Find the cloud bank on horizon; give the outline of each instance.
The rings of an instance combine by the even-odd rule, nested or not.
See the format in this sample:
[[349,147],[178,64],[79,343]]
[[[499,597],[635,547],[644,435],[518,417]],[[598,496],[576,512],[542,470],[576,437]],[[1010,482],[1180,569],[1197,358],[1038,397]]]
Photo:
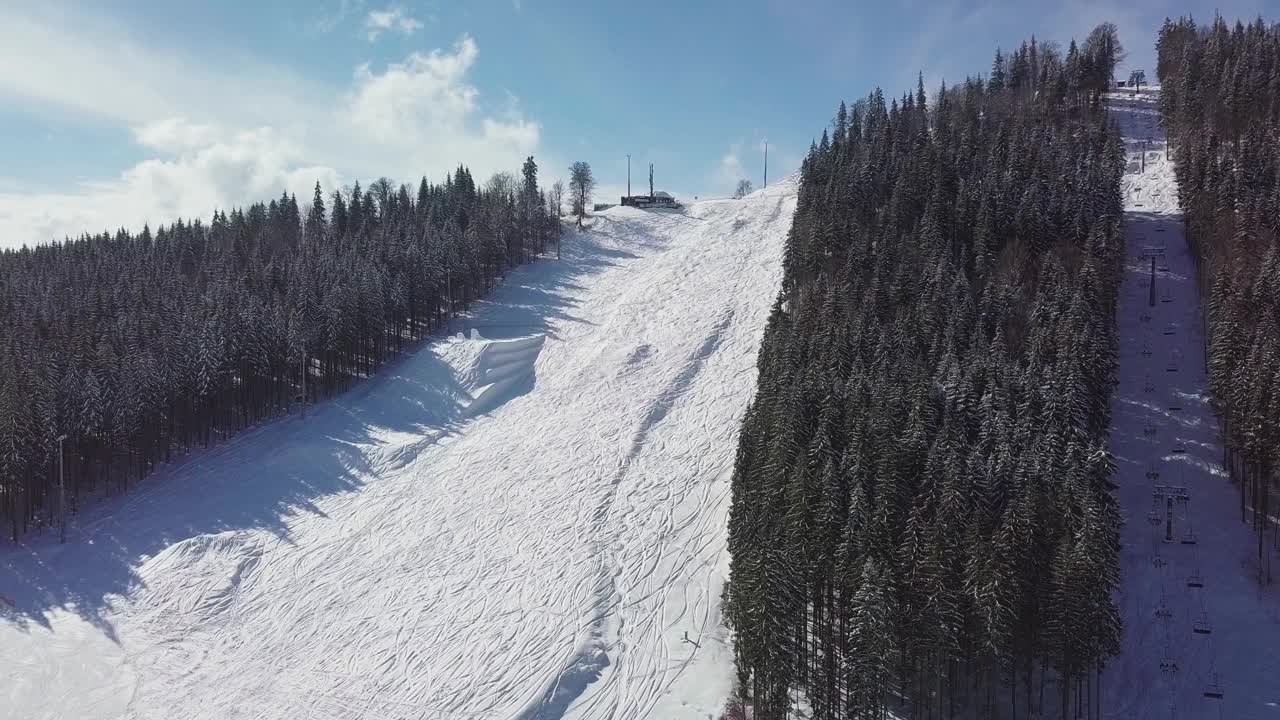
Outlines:
[[[101,39],[19,16],[0,23],[0,94],[18,98],[22,103],[128,129],[130,141],[145,157],[113,177],[83,180],[65,189],[20,191],[22,177],[8,177],[0,186],[0,247],[30,245],[123,227],[134,229],[184,218],[207,218],[213,211],[276,197],[283,190],[308,200],[317,181],[329,192],[341,185],[383,176],[406,182],[416,180],[429,167],[442,175],[461,163],[482,174],[516,167],[524,157],[540,151],[541,126],[523,115],[514,97],[496,109],[481,106],[481,94],[469,76],[479,57],[477,41],[464,33],[450,47],[410,52],[402,60],[379,66],[367,61],[354,67],[346,86],[331,86],[292,76],[287,69],[246,61],[222,70],[126,41]],[[422,25],[397,9],[368,14],[369,27],[411,34]],[[32,56],[50,58],[38,66],[25,61]],[[222,105],[219,92],[237,101]],[[21,173],[22,169],[10,167],[0,173]]]

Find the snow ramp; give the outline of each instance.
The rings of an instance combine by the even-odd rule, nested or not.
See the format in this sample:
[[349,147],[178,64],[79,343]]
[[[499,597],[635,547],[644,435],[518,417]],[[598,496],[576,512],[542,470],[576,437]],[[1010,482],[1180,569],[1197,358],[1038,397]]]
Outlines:
[[1,642],[6,658],[0,716],[28,718],[404,718],[546,720],[553,718],[709,718],[717,712],[733,681],[732,654],[718,605],[728,566],[726,539],[729,481],[741,419],[754,390],[759,342],[781,279],[781,258],[796,200],[795,180],[785,180],[740,200],[704,201],[677,212],[615,208],[597,215],[589,232],[565,234],[562,259],[542,258],[514,272],[460,324],[480,329],[486,339],[450,337],[423,348],[344,396],[162,469],[132,493],[96,506],[80,518],[66,547],[38,537],[21,548],[0,547]]
[[545,336],[540,334],[521,338],[485,342],[472,372],[472,378],[469,384],[469,399],[464,402],[465,412],[469,417],[486,412],[500,404],[523,386],[530,385],[533,379],[535,364],[545,341]]

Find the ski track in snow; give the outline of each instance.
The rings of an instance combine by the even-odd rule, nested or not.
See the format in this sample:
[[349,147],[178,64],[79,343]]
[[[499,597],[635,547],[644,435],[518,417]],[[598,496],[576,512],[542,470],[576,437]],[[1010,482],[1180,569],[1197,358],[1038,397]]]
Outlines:
[[566,235],[563,260],[545,258],[515,272],[460,325],[493,340],[450,338],[425,346],[339,398],[167,466],[130,494],[96,505],[79,520],[66,547],[47,536],[0,549],[1,718],[512,718],[712,718],[732,686],[732,655],[718,606],[727,571],[726,526],[731,471],[741,417],[754,390],[758,344],[780,280],[782,247],[795,206],[795,180],[790,178],[737,201],[704,201],[676,214],[617,208],[598,214],[591,232]]
[[[1262,590],[1256,580],[1256,542],[1249,526],[1241,522],[1239,488],[1229,483],[1223,464],[1217,421],[1208,402],[1201,311],[1193,261],[1187,245],[1172,164],[1165,159],[1164,137],[1154,94],[1139,97],[1115,96],[1110,101],[1112,116],[1124,133],[1130,158],[1123,184],[1126,205],[1125,232],[1128,260],[1117,311],[1120,340],[1118,383],[1113,400],[1112,448],[1117,460],[1117,495],[1125,521],[1121,539],[1122,584],[1116,595],[1125,626],[1121,655],[1111,661],[1102,678],[1104,716],[1118,720],[1175,719],[1275,720],[1280,717],[1280,666],[1275,657],[1280,644],[1280,593],[1275,586]],[[1165,543],[1165,503],[1156,504],[1152,491],[1156,484],[1186,487],[1191,501],[1176,510],[1172,543]],[[1155,306],[1149,305],[1150,260],[1143,257],[1148,248],[1164,247],[1164,262],[1157,258]],[[1203,696],[1215,679],[1224,696],[1219,700]],[[1141,140],[1149,141],[1143,173]],[[1200,621],[1207,621],[1209,634],[1195,632]],[[1204,582],[1202,589],[1188,585],[1194,575]],[[1177,664],[1176,672],[1162,669],[1165,660]],[[1197,543],[1183,544],[1189,528]],[[1160,525],[1151,524],[1151,512],[1159,513]]]

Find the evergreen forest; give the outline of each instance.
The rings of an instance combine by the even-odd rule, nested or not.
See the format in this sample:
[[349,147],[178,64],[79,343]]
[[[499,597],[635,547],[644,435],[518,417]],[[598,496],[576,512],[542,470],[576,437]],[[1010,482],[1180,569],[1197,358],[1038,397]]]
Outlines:
[[1256,532],[1258,574],[1265,584],[1272,579],[1267,545],[1280,549],[1280,528],[1274,518],[1280,509],[1280,284],[1280,56],[1280,25],[1267,26],[1261,19],[1231,27],[1218,15],[1209,25],[1198,25],[1191,17],[1165,21],[1157,43],[1162,119],[1175,156],[1178,187],[1206,314],[1210,390],[1223,433],[1224,463],[1240,492],[1240,516]]
[[798,205],[785,250],[783,281],[759,350],[757,394],[744,419],[732,482],[729,541],[732,560],[724,607],[735,641],[739,700],[756,720],[790,717],[798,701],[815,720],[844,718],[1027,718],[1053,707],[1052,716],[1098,717],[1100,667],[1119,650],[1120,620],[1111,592],[1118,585],[1118,523],[1108,439],[1117,338],[1113,320],[1124,255],[1120,182],[1126,164],[1122,138],[1108,123],[1101,101],[1123,49],[1109,23],[1066,49],[1030,40],[1011,53],[997,52],[988,77],[972,77],[927,97],[924,87],[888,100],[879,89],[840,110],[803,162]]
[[161,228],[88,235],[60,243],[0,252],[0,511],[14,540],[76,512],[91,497],[122,492],[163,463],[189,451],[222,442],[243,429],[342,391],[423,337],[444,327],[452,316],[491,289],[511,269],[534,259],[559,241],[560,215],[538,184],[538,166],[530,156],[518,176],[501,172],[479,188],[466,167],[460,167],[439,184],[395,185],[386,178],[324,196],[319,186],[304,209],[291,195],[214,215],[210,223],[179,221]]

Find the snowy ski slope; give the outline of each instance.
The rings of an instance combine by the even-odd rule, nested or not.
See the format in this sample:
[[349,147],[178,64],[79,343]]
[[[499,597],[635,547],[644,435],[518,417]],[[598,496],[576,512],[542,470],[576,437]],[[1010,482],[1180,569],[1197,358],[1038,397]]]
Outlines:
[[729,692],[733,669],[718,604],[727,569],[725,525],[738,424],[754,389],[756,352],[780,278],[782,245],[795,207],[795,181],[787,179],[738,201],[706,201],[678,213],[616,208],[598,215],[591,232],[566,237],[563,260],[544,259],[515,273],[461,325],[469,335],[431,344],[335,401],[264,427],[159,472],[135,492],[86,512],[65,548],[41,537],[20,548],[0,546],[0,718],[450,718],[709,718]]
[[[1230,485],[1223,466],[1217,422],[1208,403],[1200,304],[1193,262],[1187,247],[1172,164],[1167,161],[1154,93],[1139,98],[1111,97],[1111,113],[1124,132],[1130,156],[1129,170],[1124,179],[1128,265],[1117,311],[1120,336],[1119,381],[1114,398],[1112,446],[1118,465],[1118,495],[1125,518],[1121,556],[1123,579],[1118,599],[1126,629],[1121,653],[1102,676],[1104,717],[1120,720],[1190,719],[1274,720],[1280,717],[1280,589],[1261,590],[1256,580],[1255,540],[1240,518],[1238,489]],[[1189,501],[1173,500],[1173,527],[1168,527],[1168,500],[1155,500],[1156,485],[1185,488]],[[1149,282],[1152,256],[1156,258],[1155,305],[1151,305]],[[1143,172],[1143,140],[1149,141]],[[1171,528],[1172,543],[1163,541]]]

